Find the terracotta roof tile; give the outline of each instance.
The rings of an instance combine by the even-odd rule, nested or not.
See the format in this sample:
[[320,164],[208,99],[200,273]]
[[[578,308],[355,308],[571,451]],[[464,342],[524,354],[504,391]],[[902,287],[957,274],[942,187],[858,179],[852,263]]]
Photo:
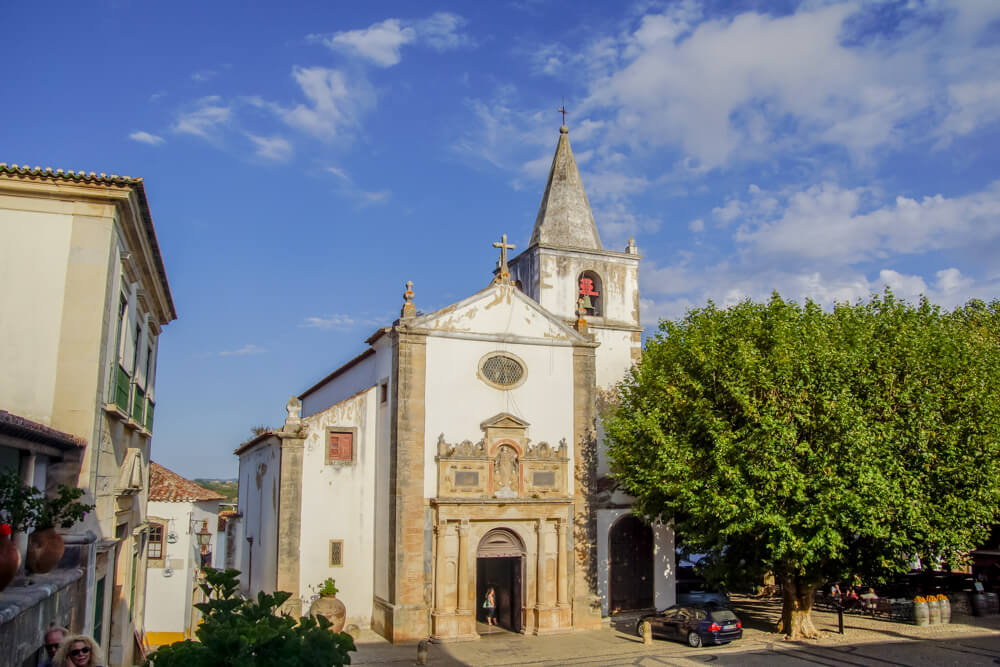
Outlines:
[[47,178],[120,185],[130,185],[142,183],[144,179],[112,174],[67,170],[58,169],[54,170],[50,167],[43,168],[36,166],[32,168],[26,165],[0,163],[0,173],[12,174],[32,178]]
[[182,502],[224,500],[224,496],[213,491],[204,488],[154,462],[150,463],[150,482],[149,501]]
[[87,446],[87,441],[75,435],[63,432],[45,425],[0,409],[0,432],[8,433],[14,436],[53,445],[62,449],[82,448]]

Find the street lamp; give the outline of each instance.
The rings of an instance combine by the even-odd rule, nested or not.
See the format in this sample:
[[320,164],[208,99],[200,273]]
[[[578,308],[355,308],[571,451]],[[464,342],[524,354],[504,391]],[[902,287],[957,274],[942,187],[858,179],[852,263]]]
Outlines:
[[201,531],[195,533],[198,545],[202,547],[206,547],[210,545],[212,537],[212,534],[208,531],[207,526],[203,524]]

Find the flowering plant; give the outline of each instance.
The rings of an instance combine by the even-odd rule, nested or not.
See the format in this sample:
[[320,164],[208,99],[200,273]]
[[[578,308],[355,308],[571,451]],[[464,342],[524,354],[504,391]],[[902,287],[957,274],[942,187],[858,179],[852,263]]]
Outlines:
[[918,595],[914,598],[914,603],[916,604],[925,603],[926,599],[922,596]]
[[22,482],[18,473],[13,470],[0,471],[0,517],[10,528],[13,533],[25,533],[34,524],[34,497]]

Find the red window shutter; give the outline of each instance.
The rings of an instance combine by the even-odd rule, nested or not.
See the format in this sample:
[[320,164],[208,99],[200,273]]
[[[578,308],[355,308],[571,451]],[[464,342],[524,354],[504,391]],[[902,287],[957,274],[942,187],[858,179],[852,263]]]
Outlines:
[[353,458],[353,434],[334,432],[330,434],[330,440],[329,457],[331,461],[351,461]]

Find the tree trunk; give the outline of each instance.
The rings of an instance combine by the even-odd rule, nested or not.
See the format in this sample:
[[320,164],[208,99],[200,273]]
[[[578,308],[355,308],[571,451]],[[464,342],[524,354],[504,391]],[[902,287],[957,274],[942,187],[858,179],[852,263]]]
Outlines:
[[814,595],[818,585],[814,583],[807,583],[796,577],[786,577],[781,579],[783,603],[781,618],[777,627],[777,632],[784,632],[787,639],[793,640],[818,638],[819,634],[812,622],[811,617]]

